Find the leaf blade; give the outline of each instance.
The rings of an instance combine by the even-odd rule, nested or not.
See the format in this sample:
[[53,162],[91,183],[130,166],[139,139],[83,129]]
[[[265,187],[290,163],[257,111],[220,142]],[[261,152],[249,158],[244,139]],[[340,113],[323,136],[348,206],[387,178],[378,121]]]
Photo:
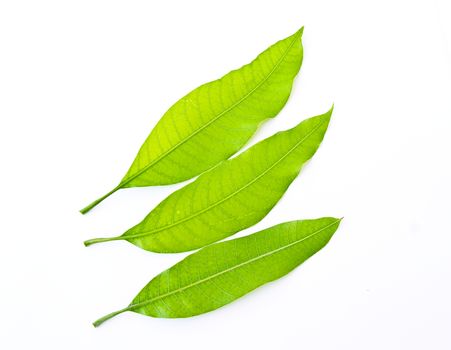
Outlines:
[[165,113],[141,147],[129,170],[119,184],[111,191],[81,210],[82,213],[86,213],[110,195],[121,188],[173,184],[189,179],[209,169],[238,151],[249,139],[264,120],[274,117],[284,106],[290,94],[293,81],[299,70],[303,59],[302,37],[303,27],[291,36],[276,43],[260,54],[255,60],[239,69],[232,71],[219,79],[203,85],[194,90],[178,101]]
[[102,241],[124,239],[146,250],[162,253],[172,253],[193,250],[227,237],[260,221],[276,204],[299,173],[304,163],[312,157],[322,141],[331,117],[332,109],[327,113],[305,120],[292,129],[278,133],[258,143],[236,157],[222,163],[210,171],[203,174],[193,182],[173,193],[164,200],[139,223],[118,237],[89,240],[84,243],[88,245]]
[[154,278],[141,290],[128,307],[108,315],[98,320],[95,324],[97,326],[107,319],[125,311],[133,311],[147,316],[169,318],[189,317],[212,311],[237,299],[262,285],[275,280],[287,274],[325,246],[337,229],[341,219],[328,217],[319,219],[287,222],[247,236],[211,245],[189,256]]

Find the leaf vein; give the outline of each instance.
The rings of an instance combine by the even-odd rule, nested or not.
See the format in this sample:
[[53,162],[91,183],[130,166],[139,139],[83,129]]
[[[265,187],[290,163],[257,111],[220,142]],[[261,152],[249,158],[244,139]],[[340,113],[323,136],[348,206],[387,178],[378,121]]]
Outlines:
[[277,253],[291,247],[304,241],[320,233],[330,227],[334,225],[342,219],[337,219],[332,223],[300,239],[268,252],[256,257],[255,257],[212,275],[204,278],[185,286],[180,288],[163,294],[145,301],[136,304],[132,304],[127,307],[128,311],[141,307],[159,300],[174,294],[179,293],[183,291],[213,279],[217,277],[230,272],[239,268],[247,265],[259,260]]
[[120,187],[121,187],[129,183],[163,158],[174,151],[177,148],[185,143],[217,120],[225,114],[232,110],[245,100],[251,95],[261,86],[266,82],[277,69],[285,58],[291,49],[301,33],[299,31],[290,44],[282,56],[273,68],[256,86],[240,99],[225,110],[217,115],[212,119],[204,125],[196,130],[185,138],[164,152],[159,156],[133,175],[127,179],[121,182]]
[[326,122],[324,121],[319,124],[298,142],[280,158],[264,171],[256,177],[251,181],[236,190],[224,198],[209,206],[185,218],[178,221],[154,230],[146,231],[136,234],[128,235],[124,235],[125,239],[139,238],[148,235],[160,232],[167,229],[171,228],[185,222],[212,209],[226,201],[247,188],[264,176],[282,161],[298,147],[319,128]]

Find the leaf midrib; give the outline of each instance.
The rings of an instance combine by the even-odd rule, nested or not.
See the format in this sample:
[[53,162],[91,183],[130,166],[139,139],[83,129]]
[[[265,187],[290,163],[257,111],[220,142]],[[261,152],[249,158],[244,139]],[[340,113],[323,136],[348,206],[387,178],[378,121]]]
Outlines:
[[289,46],[285,51],[281,57],[267,76],[263,79],[251,90],[244,96],[236,102],[222,112],[220,113],[204,125],[199,128],[178,143],[173,146],[154,160],[149,163],[136,173],[126,180],[121,182],[118,188],[120,188],[127,184],[146,171],[155,164],[179,147],[213,123],[221,117],[236,107],[251,95],[261,86],[266,82],[280,65],[285,58],[300,35],[301,31],[298,31]]
[[280,158],[269,167],[251,181],[236,190],[227,196],[220,200],[199,211],[194,213],[187,217],[177,221],[154,230],[146,231],[137,234],[129,235],[123,235],[124,239],[129,239],[138,238],[157,233],[173,227],[183,223],[212,209],[233,197],[250,186],[264,176],[287,157],[309,137],[326,122],[324,120],[313,129],[299,141],[291,148]]
[[174,290],[166,293],[159,296],[146,301],[135,304],[132,304],[127,307],[127,310],[132,311],[135,309],[154,302],[161,299],[165,298],[169,296],[183,291],[208,281],[227,273],[254,262],[277,253],[283,250],[300,243],[320,233],[330,227],[334,225],[342,219],[337,219],[332,223],[314,232],[303,238],[290,243],[286,245],[273,250],[259,256],[255,257],[219,272],[205,278],[199,280],[188,285]]

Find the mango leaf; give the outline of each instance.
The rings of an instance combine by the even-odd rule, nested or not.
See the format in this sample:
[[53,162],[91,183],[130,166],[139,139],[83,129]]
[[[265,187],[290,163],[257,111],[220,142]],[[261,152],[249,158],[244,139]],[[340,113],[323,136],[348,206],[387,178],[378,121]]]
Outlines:
[[237,70],[232,71],[220,79],[203,85],[194,90],[178,101],[164,114],[142,146],[126,175],[118,185],[108,193],[81,210],[83,215],[106,198],[118,190],[124,188],[172,184],[184,181],[200,174],[236,153],[249,139],[264,120],[276,116],[285,104],[290,94],[293,81],[299,70],[303,59],[303,50],[301,39],[303,27],[299,31],[287,38],[276,43],[263,52],[253,61]]
[[84,245],[113,240],[126,240],[146,250],[163,253],[172,253],[193,250],[222,239],[253,225],[260,221],[276,204],[299,173],[303,164],[313,156],[320,144],[327,129],[332,110],[325,114],[308,119],[288,131],[280,132],[258,143],[236,157],[226,161],[202,175],[193,182],[174,192],[164,200],[141,222],[118,237],[98,238],[86,241]]
[[331,218],[322,218],[314,220],[294,221],[277,225],[249,236],[211,245],[189,256],[154,278],[141,290],[128,307],[107,315],[94,322],[95,327],[99,325],[109,318],[126,311],[131,311],[149,316],[163,318],[177,318],[194,316],[214,310],[235,300],[264,284],[282,277],[295,268],[326,245],[338,227],[341,219]]

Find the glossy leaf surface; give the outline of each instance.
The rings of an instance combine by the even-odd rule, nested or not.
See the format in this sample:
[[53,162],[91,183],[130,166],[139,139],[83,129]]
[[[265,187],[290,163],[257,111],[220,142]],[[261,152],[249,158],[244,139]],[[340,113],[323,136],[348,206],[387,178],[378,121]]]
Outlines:
[[210,171],[203,174],[193,182],[173,193],[164,200],[141,222],[126,232],[122,236],[109,238],[99,238],[86,241],[85,245],[112,240],[126,240],[146,250],[157,252],[172,253],[193,250],[222,239],[253,225],[260,221],[276,204],[299,173],[303,164],[313,156],[320,144],[327,129],[332,110],[325,114],[305,120],[292,129],[278,133],[258,143],[233,159],[225,161]]
[[314,220],[295,221],[281,224],[245,237],[211,245],[191,255],[154,278],[141,290],[128,307],[108,315],[95,322],[95,326],[116,315],[125,311],[132,311],[148,316],[164,318],[177,318],[194,316],[214,310],[235,300],[258,287],[283,276],[295,268],[326,245],[339,226],[340,219],[330,218],[323,218]]
[[130,168],[118,186],[108,193],[81,210],[82,214],[87,212],[111,194],[122,188],[172,184],[186,180],[198,175],[233,155],[245,144],[264,120],[275,116],[284,106],[290,94],[293,81],[300,68],[303,57],[303,50],[301,40],[302,28],[293,35],[271,46],[253,61],[237,70],[232,71],[220,79],[203,85],[194,90],[178,101],[164,114],[142,146]]

